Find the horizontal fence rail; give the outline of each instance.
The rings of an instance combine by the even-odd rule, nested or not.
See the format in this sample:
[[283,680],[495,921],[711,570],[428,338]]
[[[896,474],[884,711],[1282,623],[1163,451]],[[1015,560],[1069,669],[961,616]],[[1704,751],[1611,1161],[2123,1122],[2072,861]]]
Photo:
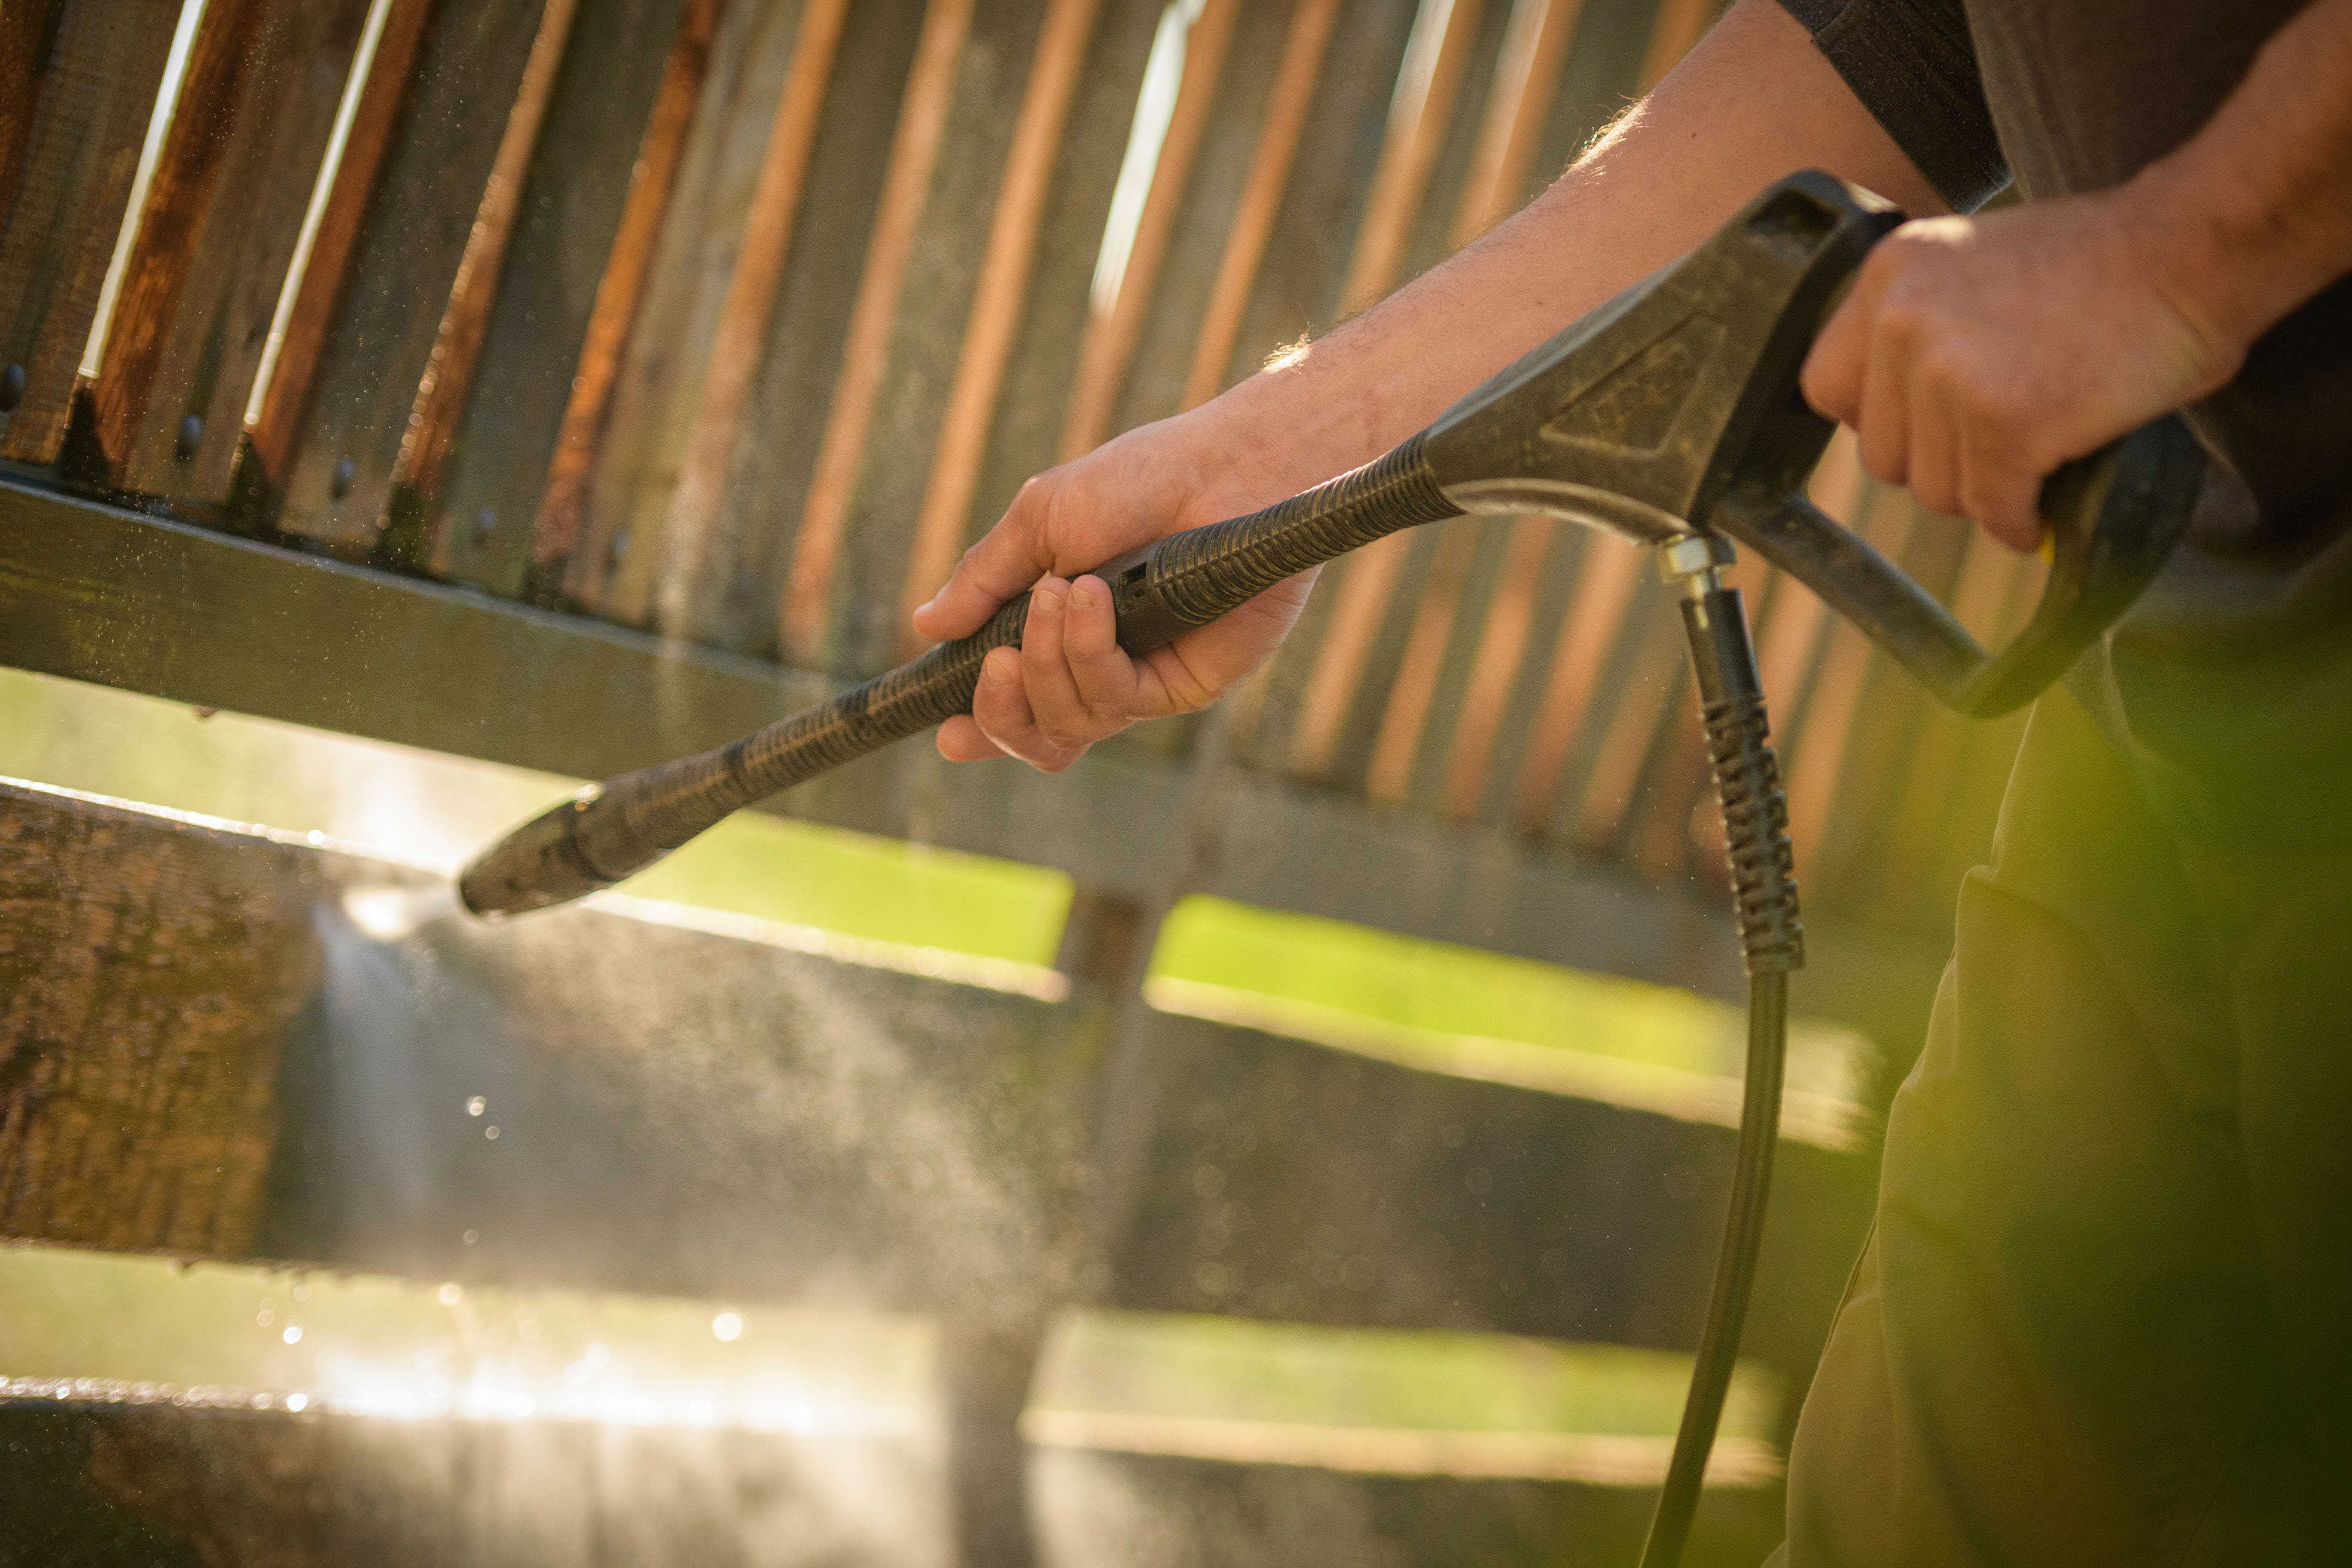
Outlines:
[[[869,675],[915,650],[905,620],[1032,472],[1205,399],[1504,218],[1705,31],[1706,0],[48,0],[0,16],[0,455],[65,484],[218,527],[839,679]],[[1539,518],[1472,520],[1383,542],[1339,565],[1281,655],[1234,701],[1221,746],[1232,767],[1423,819],[1526,838],[1664,884],[1725,875],[1674,616],[1633,547]],[[1934,938],[1956,873],[1981,854],[2017,731],[1941,716],[1801,586],[1751,562],[1742,565],[1786,758],[1795,838],[1815,910]],[[1988,636],[2021,620],[2034,569],[1870,482],[1841,437],[1813,491]],[[1132,742],[1180,752],[1197,725]]]

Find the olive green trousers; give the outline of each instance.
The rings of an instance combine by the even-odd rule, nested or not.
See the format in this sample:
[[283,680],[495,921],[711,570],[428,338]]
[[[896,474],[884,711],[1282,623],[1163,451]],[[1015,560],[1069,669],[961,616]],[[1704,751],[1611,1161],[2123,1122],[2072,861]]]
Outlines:
[[1873,1234],[1852,1276],[1790,1455],[1787,1568],[1980,1568],[2072,1564],[2352,1564],[2352,856],[2339,849],[2255,854],[2179,837],[2150,815],[2110,745],[2073,699],[2053,694],[2035,710],[2002,811],[1991,864],[1969,874],[1924,1053],[1892,1103]]

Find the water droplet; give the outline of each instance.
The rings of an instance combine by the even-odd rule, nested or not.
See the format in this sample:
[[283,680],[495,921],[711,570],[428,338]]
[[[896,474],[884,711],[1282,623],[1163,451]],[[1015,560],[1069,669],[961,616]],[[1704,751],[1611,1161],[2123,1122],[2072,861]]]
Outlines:
[[476,1095],[467,1100],[466,1108],[469,1116],[479,1117],[485,1113],[487,1106],[486,1097]]
[[267,1328],[271,1326],[274,1321],[274,1313],[268,1307],[264,1307],[257,1314],[257,1326]]
[[1678,1163],[1663,1173],[1662,1182],[1670,1197],[1677,1202],[1685,1201],[1695,1196],[1702,1184],[1700,1176],[1694,1167],[1685,1163]]
[[496,1125],[491,1125],[485,1128],[485,1139],[495,1141],[500,1136],[500,1129]]
[[443,1306],[454,1306],[462,1299],[462,1291],[459,1286],[453,1282],[444,1282],[436,1290],[436,1299]]
[[479,1233],[478,1229],[468,1228],[462,1233],[462,1240],[464,1245],[470,1246],[476,1245],[479,1239]]
[[740,1338],[743,1329],[743,1321],[740,1315],[731,1311],[722,1311],[715,1317],[712,1323],[712,1331],[716,1338],[723,1342],[731,1342]]
[[296,1392],[288,1395],[284,1401],[285,1406],[289,1411],[299,1413],[306,1409],[309,1402],[306,1394]]
[[282,1339],[287,1345],[298,1344],[303,1337],[303,1330],[298,1325],[290,1324],[283,1331]]

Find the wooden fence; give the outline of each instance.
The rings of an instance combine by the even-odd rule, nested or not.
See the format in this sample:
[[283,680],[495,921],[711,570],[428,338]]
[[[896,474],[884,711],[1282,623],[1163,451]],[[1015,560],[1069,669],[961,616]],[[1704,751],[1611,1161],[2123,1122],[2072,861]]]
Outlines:
[[[909,653],[906,616],[1031,472],[1203,399],[1503,217],[1704,31],[1710,0],[33,0],[0,11],[0,456],[189,519],[835,676],[866,675]],[[1673,616],[1633,548],[1541,519],[1467,521],[1390,542],[1341,564],[1276,662],[1236,700],[1225,744],[1241,769],[1675,881],[1720,881],[1720,852]],[[1934,938],[1958,872],[1980,854],[2015,732],[1943,719],[1806,591],[1744,567],[1790,773],[1794,833],[1814,910]],[[1842,440],[1816,479],[1816,493],[1987,633],[2018,618],[2031,568],[1867,482]],[[1136,742],[1181,752],[1197,725]]]

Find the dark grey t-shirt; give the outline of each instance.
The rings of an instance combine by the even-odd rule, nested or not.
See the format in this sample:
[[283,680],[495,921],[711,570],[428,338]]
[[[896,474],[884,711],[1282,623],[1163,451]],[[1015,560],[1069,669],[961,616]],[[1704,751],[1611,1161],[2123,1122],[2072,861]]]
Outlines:
[[[2072,681],[2127,755],[2158,807],[2181,829],[2244,843],[2352,837],[2352,814],[2336,804],[2352,792],[2352,279],[2343,279],[2264,334],[2232,384],[2189,412],[2215,459],[2189,539],[2150,594]],[[2243,78],[2260,48],[2307,0],[1780,0],[1926,176],[1954,206],[1971,210],[2013,178],[2027,201],[2116,185],[2195,134]]]

